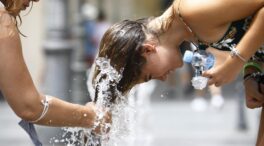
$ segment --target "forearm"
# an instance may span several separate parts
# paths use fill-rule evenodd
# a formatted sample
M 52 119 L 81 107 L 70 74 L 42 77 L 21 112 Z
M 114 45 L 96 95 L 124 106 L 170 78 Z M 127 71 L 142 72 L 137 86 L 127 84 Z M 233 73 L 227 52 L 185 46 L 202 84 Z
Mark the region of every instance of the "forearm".
M 46 97 L 32 91 L 32 93 L 30 94 L 21 94 L 20 99 L 22 100 L 10 100 L 10 97 L 6 97 L 7 101 L 12 108 L 13 110 L 20 118 L 30 122 L 42 125 L 52 126 L 59 127 L 85 127 L 89 128 L 93 126 L 96 116 L 95 112 L 95 108 L 91 105 L 87 106 L 82 105 L 74 104 L 61 100 L 61 99 L 49 96 L 52 99 L 48 101 L 49 105 L 48 109 L 46 114 L 44 114 L 43 118 L 40 118 L 44 110 L 44 106 L 41 101 Z
M 233 52 L 238 52 L 238 54 L 236 55 L 231 56 L 231 55 L 228 56 L 223 65 L 222 65 L 218 68 L 214 70 L 209 71 L 209 73 L 203 73 L 205 74 L 203 75 L 208 77 L 213 76 L 213 78 L 208 82 L 211 83 L 218 83 L 216 84 L 221 85 L 227 83 L 228 83 L 234 79 L 239 73 L 243 67 L 243 66 L 255 53 L 262 45 L 264 41 L 264 31 L 262 30 L 264 26 L 264 8 L 261 8 L 257 13 L 252 21 L 251 26 L 235 48 Z M 224 76 L 224 71 L 225 73 L 229 72 L 231 74 L 228 77 Z
M 242 56 L 247 60 L 253 56 L 255 52 L 259 49 L 262 44 L 263 46 L 264 40 L 264 30 L 263 32 L 264 24 L 264 8 L 261 8 L 256 14 L 253 19 L 251 24 L 248 30 L 239 43 L 236 47 L 239 51 L 241 55 Z
M 27 71 L 23 73 L 16 72 L 14 73 L 12 72 L 8 74 L 8 72 L 3 71 L 2 74 L 5 73 L 9 75 L 2 75 L 5 77 L 0 78 L 0 88 L 5 97 L 6 100 L 16 114 L 21 118 L 28 121 L 34 121 L 38 119 L 43 111 L 44 107 L 41 101 L 43 100 L 45 96 L 41 95 L 37 90 L 34 85 Z M 73 104 L 63 101 L 57 98 L 53 98 L 50 102 L 49 107 L 47 113 L 42 120 L 38 121 L 37 124 L 47 125 L 52 126 L 70 126 L 87 127 L 91 127 L 94 121 L 95 113 L 93 112 L 94 108 L 90 107 Z M 13 78 L 18 76 L 22 77 L 21 79 Z M 17 73 L 17 75 L 12 75 Z M 16 68 L 22 67 L 21 66 Z
M 57 126 L 62 127 L 60 126 L 80 127 L 89 127 L 89 128 L 93 126 L 96 115 L 94 109 L 90 107 L 69 103 L 54 97 L 52 97 L 52 98 L 49 102 L 49 108 L 47 113 L 42 120 L 38 121 L 37 124 L 52 126 Z M 39 117 L 44 107 L 40 105 L 41 111 L 37 112 L 39 113 Z

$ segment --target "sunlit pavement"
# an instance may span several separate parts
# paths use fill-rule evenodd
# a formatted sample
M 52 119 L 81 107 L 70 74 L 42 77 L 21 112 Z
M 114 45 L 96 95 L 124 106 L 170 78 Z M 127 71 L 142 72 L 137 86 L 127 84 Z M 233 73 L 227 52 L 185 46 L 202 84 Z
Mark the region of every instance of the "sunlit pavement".
M 189 102 L 182 102 L 178 101 L 174 102 L 158 103 L 152 105 L 152 109 L 150 114 L 150 123 L 151 127 L 150 132 L 153 136 L 151 146 L 254 146 L 258 126 L 259 110 L 246 110 L 246 122 L 248 129 L 245 131 L 238 130 L 238 120 L 239 120 L 237 112 L 238 111 L 237 104 L 234 100 L 230 100 L 225 103 L 225 105 L 220 111 L 209 107 L 206 111 L 202 112 L 196 112 L 191 109 Z
M 28 136 L 18 124 L 17 124 L 20 120 L 13 112 L 9 106 L 4 102 L 0 102 L 0 130 L 0 146 L 32 146 L 32 144 Z
M 228 100 L 220 111 L 209 107 L 206 111 L 198 112 L 193 111 L 190 107 L 190 101 L 172 100 L 168 100 L 164 99 L 164 101 L 152 103 L 150 111 L 146 116 L 147 120 L 146 121 L 146 137 L 150 138 L 150 144 L 147 146 L 254 146 L 254 144 L 258 126 L 258 122 L 259 110 L 246 110 L 246 114 L 248 130 L 239 132 L 237 122 L 238 124 L 237 104 L 235 100 Z M 9 106 L 4 102 L 0 102 L 0 130 L 0 146 L 32 146 L 31 142 L 26 134 L 17 124 L 19 120 L 11 110 Z

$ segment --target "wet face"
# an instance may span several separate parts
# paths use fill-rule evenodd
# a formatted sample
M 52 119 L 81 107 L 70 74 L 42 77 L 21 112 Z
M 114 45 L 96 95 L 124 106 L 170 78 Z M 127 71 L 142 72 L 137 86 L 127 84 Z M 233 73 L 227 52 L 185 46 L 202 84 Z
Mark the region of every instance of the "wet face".
M 145 53 L 143 54 L 146 59 L 146 63 L 143 68 L 142 70 L 142 74 L 141 77 L 143 83 L 152 79 L 162 80 L 162 81 L 166 80 L 168 75 L 176 69 L 182 66 L 183 64 L 182 57 L 179 49 L 177 48 L 170 47 L 166 46 L 161 46 L 149 45 L 144 48 L 147 48 L 147 51 L 143 52 Z
M 22 6 L 21 10 L 25 10 L 30 6 L 30 2 L 33 1 L 34 2 L 38 2 L 40 0 L 23 0 Z

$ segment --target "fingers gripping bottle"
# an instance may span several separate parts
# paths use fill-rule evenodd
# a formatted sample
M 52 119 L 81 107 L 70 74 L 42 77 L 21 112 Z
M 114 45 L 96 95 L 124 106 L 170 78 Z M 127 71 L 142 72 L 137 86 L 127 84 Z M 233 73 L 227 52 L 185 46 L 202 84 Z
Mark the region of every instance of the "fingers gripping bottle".
M 196 89 L 202 90 L 202 89 L 206 87 L 208 80 L 208 78 L 202 76 L 202 72 L 207 70 L 211 68 L 214 64 L 215 60 L 215 58 L 212 54 L 207 52 L 204 50 L 193 50 L 195 51 L 186 50 L 184 55 L 183 57 L 183 61 L 187 63 L 191 63 L 193 68 L 195 72 L 191 82 L 192 82 L 192 86 Z

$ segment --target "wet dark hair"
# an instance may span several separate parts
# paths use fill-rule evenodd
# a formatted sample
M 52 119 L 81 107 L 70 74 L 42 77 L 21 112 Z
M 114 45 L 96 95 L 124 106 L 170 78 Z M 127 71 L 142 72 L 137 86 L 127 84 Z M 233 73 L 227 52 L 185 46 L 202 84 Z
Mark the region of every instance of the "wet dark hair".
M 98 57 L 105 57 L 110 59 L 110 64 L 120 73 L 122 73 L 122 78 L 117 84 L 117 88 L 120 92 L 124 94 L 128 92 L 133 86 L 139 83 L 141 72 L 143 66 L 146 62 L 145 58 L 142 56 L 143 46 L 144 41 L 146 41 L 148 35 L 155 36 L 154 32 L 149 31 L 147 28 L 147 24 L 152 18 L 145 18 L 134 21 L 130 20 L 125 20 L 115 24 L 107 30 L 102 39 L 99 48 Z M 93 79 L 95 79 L 99 72 L 98 68 L 95 68 L 94 76 Z
M 104 57 L 110 59 L 110 63 L 122 76 L 121 80 L 117 83 L 117 88 L 123 95 L 127 93 L 135 85 L 140 83 L 140 77 L 142 73 L 142 67 L 146 64 L 146 59 L 142 56 L 143 50 L 143 45 L 145 41 L 158 41 L 159 36 L 167 30 L 171 25 L 173 21 L 175 14 L 174 8 L 170 17 L 162 24 L 160 29 L 157 29 L 148 27 L 149 22 L 155 17 L 139 19 L 134 21 L 132 20 L 125 20 L 115 24 L 108 29 L 104 35 L 101 41 L 98 54 L 98 57 Z M 100 72 L 97 66 L 95 69 L 93 79 L 93 85 L 95 85 L 95 79 Z M 116 99 L 115 94 L 112 90 L 113 96 L 113 101 Z M 95 86 L 95 92 L 97 89 Z M 97 95 L 95 95 L 96 100 Z

